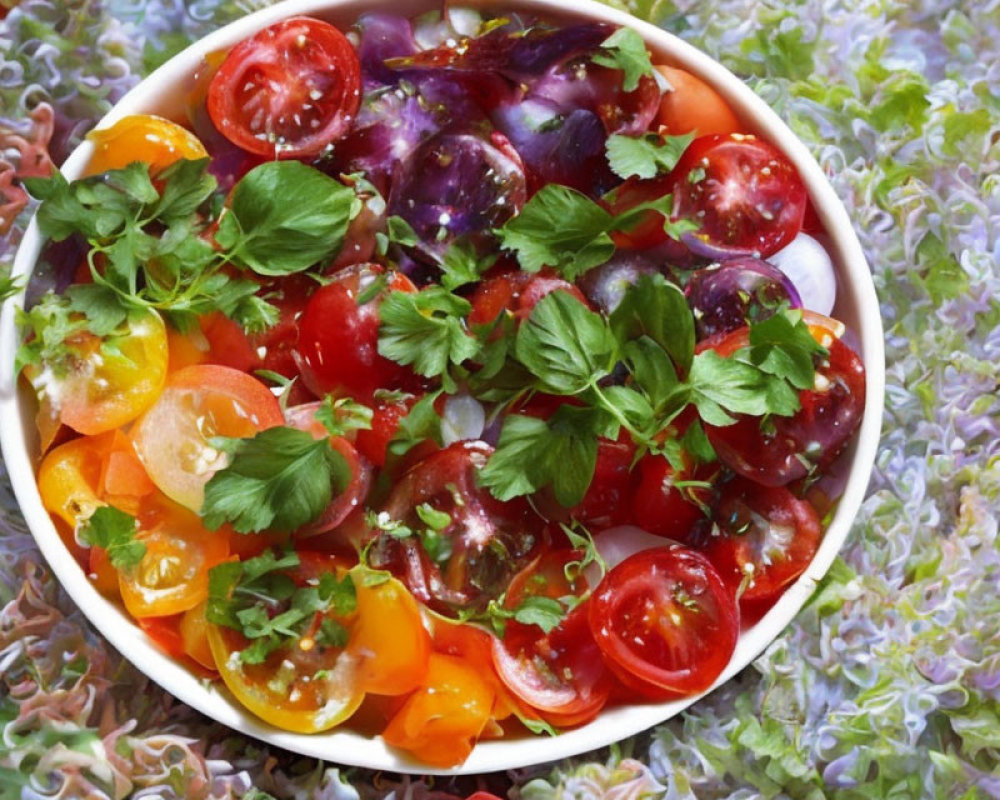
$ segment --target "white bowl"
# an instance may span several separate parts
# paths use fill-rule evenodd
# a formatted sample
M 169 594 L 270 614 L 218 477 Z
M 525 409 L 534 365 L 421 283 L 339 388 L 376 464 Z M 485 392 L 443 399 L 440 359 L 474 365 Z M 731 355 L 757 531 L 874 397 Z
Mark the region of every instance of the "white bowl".
M 479 773 L 529 765 L 567 757 L 618 741 L 672 717 L 697 700 L 696 695 L 668 703 L 619 706 L 603 711 L 595 721 L 555 737 L 530 737 L 480 742 L 466 762 L 453 770 L 431 769 L 386 746 L 381 738 L 370 738 L 345 730 L 313 735 L 292 734 L 269 726 L 241 707 L 220 684 L 210 685 L 161 652 L 121 608 L 100 595 L 67 551 L 41 502 L 35 479 L 37 448 L 32 401 L 14 380 L 12 367 L 17 344 L 13 303 L 6 303 L 0 316 L 0 442 L 15 494 L 38 545 L 67 592 L 109 642 L 143 672 L 183 702 L 231 728 L 281 748 L 338 763 L 410 773 Z M 849 454 L 850 472 L 846 488 L 819 549 L 808 569 L 759 622 L 743 632 L 731 661 L 715 685 L 723 684 L 750 663 L 788 624 L 810 596 L 817 581 L 825 574 L 844 542 L 865 493 L 878 444 L 884 395 L 883 335 L 878 304 L 867 264 L 847 213 L 808 150 L 759 97 L 717 62 L 669 33 L 591 0 L 510 0 L 506 2 L 462 2 L 567 19 L 588 18 L 631 27 L 642 35 L 658 62 L 674 64 L 695 73 L 721 93 L 747 125 L 781 149 L 796 166 L 829 237 L 828 245 L 838 273 L 839 295 L 833 314 L 857 333 L 868 379 L 865 416 Z M 163 65 L 126 95 L 97 126 L 102 128 L 129 114 L 152 113 L 183 120 L 185 99 L 193 74 L 206 54 L 226 49 L 273 22 L 296 14 L 322 17 L 346 29 L 363 12 L 378 6 L 407 16 L 441 6 L 441 0 L 394 0 L 391 5 L 367 0 L 288 0 L 243 18 L 202 39 Z M 15 258 L 14 275 L 29 274 L 44 242 L 32 220 Z M 67 180 L 79 177 L 93 150 L 89 141 L 76 149 L 62 167 Z

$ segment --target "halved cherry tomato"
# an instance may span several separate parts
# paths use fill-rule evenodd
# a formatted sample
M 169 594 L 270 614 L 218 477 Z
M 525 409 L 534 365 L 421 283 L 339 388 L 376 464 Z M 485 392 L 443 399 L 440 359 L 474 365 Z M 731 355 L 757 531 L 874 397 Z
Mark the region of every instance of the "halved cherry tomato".
M 153 482 L 169 497 L 195 511 L 200 510 L 204 496 L 204 486 L 216 471 L 227 463 L 227 457 L 208 442 L 214 436 L 249 437 L 266 428 L 283 425 L 284 417 L 276 397 L 257 379 L 231 368 L 213 365 L 193 365 L 172 374 L 158 400 L 138 421 L 131 432 L 136 451 Z
M 559 277 L 551 269 L 544 269 L 536 274 L 511 269 L 500 271 L 479 283 L 471 299 L 472 307 L 468 320 L 470 325 L 484 325 L 494 322 L 502 312 L 508 311 L 520 321 L 529 317 L 535 305 L 546 295 L 557 290 L 567 291 L 585 305 L 589 305 L 581 291 L 573 284 Z
M 208 156 L 205 148 L 196 136 L 185 128 L 166 119 L 153 115 L 135 115 L 124 117 L 108 128 L 93 131 L 86 136 L 95 144 L 94 152 L 85 170 L 85 175 L 96 175 L 112 169 L 121 169 L 133 162 L 145 162 L 149 164 L 151 174 L 155 175 L 180 159 L 197 160 Z
M 517 700 L 502 682 L 496 672 L 493 662 L 492 649 L 494 636 L 482 629 L 471 624 L 435 620 L 433 642 L 434 650 L 439 653 L 459 657 L 475 668 L 480 675 L 491 687 L 495 696 L 491 719 L 493 723 L 506 719 L 513 714 L 532 717 L 521 702 Z
M 79 523 L 89 518 L 97 508 L 106 504 L 101 497 L 101 477 L 107 452 L 113 439 L 114 433 L 110 432 L 94 437 L 79 437 L 56 447 L 47 454 L 40 465 L 38 476 L 38 486 L 43 504 L 48 512 L 61 518 L 71 530 L 75 530 Z
M 829 352 L 828 356 L 817 364 L 814 387 L 799 392 L 800 409 L 791 417 L 771 416 L 763 427 L 759 418 L 738 414 L 734 424 L 726 426 L 705 425 L 705 430 L 721 461 L 732 470 L 758 483 L 769 486 L 785 485 L 829 465 L 845 447 L 860 423 L 865 403 L 865 369 L 860 357 L 837 337 L 844 327 L 836 321 L 811 312 L 803 313 L 813 335 Z M 723 356 L 728 356 L 749 344 L 748 328 L 741 328 L 715 340 L 709 340 L 698 347 L 710 347 Z
M 699 243 L 715 258 L 719 251 L 755 255 L 763 259 L 788 245 L 801 229 L 807 198 L 805 186 L 791 162 L 775 147 L 754 135 L 735 134 L 702 136 L 691 143 L 669 176 L 674 203 L 674 218 L 690 220 L 699 225 L 699 230 L 690 235 L 689 247 Z
M 123 603 L 133 618 L 168 616 L 181 613 L 193 608 L 206 599 L 208 592 L 208 571 L 229 556 L 229 537 L 225 531 L 208 532 L 196 514 L 166 499 L 149 506 L 139 518 L 140 528 L 136 538 L 145 545 L 146 551 L 138 565 L 119 573 L 119 587 Z
M 428 671 L 420 689 L 410 696 L 382 733 L 387 744 L 410 752 L 423 762 L 436 766 L 447 767 L 458 765 L 467 758 L 480 734 L 490 719 L 494 697 L 489 685 L 474 667 L 455 657 L 432 652 L 429 659 Z
M 351 629 L 357 616 L 355 612 L 340 617 L 332 610 L 317 612 L 310 626 L 302 635 L 268 654 L 262 663 L 245 663 L 238 654 L 251 644 L 239 631 L 210 623 L 207 634 L 215 664 L 225 684 L 241 703 L 257 716 L 281 729 L 302 733 L 313 733 L 329 729 L 349 717 L 365 698 L 357 679 L 358 657 L 346 648 L 320 642 L 312 635 L 326 617 Z M 300 587 L 317 580 L 325 573 L 346 574 L 340 559 L 313 552 L 298 552 L 300 564 L 285 573 Z
M 166 376 L 168 355 L 166 329 L 160 316 L 155 311 L 133 311 L 127 319 L 124 328 L 102 338 L 87 332 L 76 333 L 64 343 L 70 354 L 69 365 L 27 366 L 24 372 L 38 394 L 42 412 L 83 434 L 92 435 L 115 429 L 132 421 L 153 404 L 163 387 Z
M 99 592 L 106 597 L 113 599 L 120 599 L 119 574 L 111 562 L 106 550 L 100 546 L 92 545 L 88 553 L 87 574 L 88 578 Z
M 657 113 L 656 122 L 667 135 L 679 135 L 693 132 L 699 136 L 734 133 L 742 130 L 739 121 L 731 108 L 716 90 L 686 70 L 666 65 L 656 65 L 656 70 L 670 83 L 670 89 L 664 93 Z
M 697 536 L 697 529 L 707 523 L 708 518 L 705 510 L 711 502 L 713 489 L 683 485 L 688 482 L 709 482 L 719 470 L 710 466 L 701 468 L 687 468 L 677 473 L 664 456 L 650 454 L 640 460 L 637 466 L 640 479 L 634 498 L 634 519 L 636 524 L 648 532 L 687 544 L 693 544 Z
M 511 637 L 514 641 L 495 639 L 493 643 L 493 659 L 499 677 L 513 694 L 553 725 L 568 727 L 593 719 L 606 703 L 614 683 L 588 625 L 587 609 L 591 601 L 586 601 L 570 612 L 556 628 L 547 634 L 539 633 L 535 638 L 526 640 L 521 636 Z
M 387 460 L 389 444 L 398 431 L 400 421 L 407 416 L 419 397 L 411 394 L 404 394 L 398 397 L 389 399 L 375 399 L 373 406 L 373 415 L 371 429 L 358 430 L 355 443 L 357 450 L 375 466 L 379 468 L 383 467 Z
M 214 125 L 230 141 L 249 152 L 271 158 L 296 158 L 316 155 L 347 132 L 359 108 L 361 97 L 360 65 L 353 46 L 337 28 L 321 20 L 299 17 L 276 23 L 234 46 L 209 85 L 207 108 Z
M 776 600 L 787 585 L 800 576 L 815 555 L 822 537 L 822 527 L 817 513 L 809 503 L 796 497 L 785 487 L 768 487 L 737 477 L 724 487 L 720 500 L 712 515 L 719 529 L 709 541 L 705 553 L 725 580 L 735 589 L 743 589 L 739 599 L 742 608 L 755 606 L 755 610 Z
M 523 499 L 501 502 L 477 484 L 478 473 L 493 450 L 482 442 L 458 442 L 417 463 L 397 482 L 382 509 L 387 521 L 404 523 L 414 534 L 399 538 L 390 532 L 378 532 L 369 552 L 369 561 L 373 567 L 388 569 L 398 576 L 421 602 L 446 615 L 453 615 L 461 609 L 481 609 L 505 589 L 508 581 L 529 559 L 538 541 L 537 532 L 541 522 Z M 447 522 L 430 537 L 423 535 L 429 527 L 417 512 L 420 507 L 448 515 Z M 432 537 L 435 545 L 427 544 Z
M 723 581 L 711 563 L 701 554 L 679 544 L 637 552 L 608 572 L 590 599 L 588 617 L 592 634 L 608 664 L 623 683 L 651 696 L 700 692 L 710 687 L 729 661 L 739 635 L 739 613 L 732 591 Z
M 366 403 L 377 389 L 397 389 L 413 382 L 414 376 L 410 370 L 385 358 L 378 353 L 379 301 L 386 291 L 416 291 L 413 283 L 401 273 L 387 272 L 378 264 L 364 264 L 348 268 L 336 274 L 333 281 L 315 292 L 307 304 L 299 323 L 298 335 L 293 354 L 305 384 L 317 397 L 327 394 L 352 397 Z M 375 296 L 360 304 L 366 291 L 375 289 Z M 385 289 L 377 290 L 376 281 L 385 281 Z
M 206 608 L 204 603 L 182 613 L 179 620 L 179 631 L 184 654 L 206 669 L 217 673 L 208 638 L 209 624 L 205 616 Z

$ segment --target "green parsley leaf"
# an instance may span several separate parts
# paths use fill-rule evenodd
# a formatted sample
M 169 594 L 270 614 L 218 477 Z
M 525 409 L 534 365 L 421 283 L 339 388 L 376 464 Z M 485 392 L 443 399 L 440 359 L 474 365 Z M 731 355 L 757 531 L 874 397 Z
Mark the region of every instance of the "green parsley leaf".
M 624 360 L 632 376 L 634 384 L 644 393 L 650 404 L 657 413 L 664 411 L 670 400 L 675 397 L 680 384 L 674 364 L 663 348 L 648 336 L 643 335 L 636 339 L 627 341 L 623 349 Z
M 342 246 L 356 200 L 353 190 L 321 172 L 298 161 L 269 161 L 253 169 L 240 180 L 233 192 L 230 212 L 222 217 L 217 238 L 235 260 L 262 275 L 282 275 L 302 271 L 337 254 Z
M 693 133 L 679 136 L 668 136 L 664 137 L 654 133 L 648 133 L 636 137 L 614 134 L 609 137 L 606 146 L 608 160 L 613 172 L 623 178 L 636 177 L 649 179 L 672 170 L 694 137 Z
M 441 419 L 435 409 L 434 405 L 442 391 L 425 394 L 413 405 L 408 414 L 399 421 L 398 428 L 388 446 L 388 452 L 395 456 L 403 455 L 416 445 L 426 440 L 435 441 L 439 446 L 443 443 L 441 431 Z
M 624 71 L 623 89 L 628 92 L 635 90 L 643 76 L 652 75 L 653 68 L 645 43 L 640 35 L 632 29 L 622 27 L 601 43 L 601 52 L 594 56 L 592 60 L 599 65 Z
M 207 172 L 209 158 L 195 160 L 181 159 L 166 168 L 158 175 L 158 179 L 163 185 L 163 189 L 153 210 L 154 216 L 168 226 L 185 221 L 203 205 L 214 193 L 218 185 L 214 176 Z
M 213 443 L 232 452 L 232 463 L 214 474 L 205 487 L 205 498 L 201 513 L 206 526 L 213 530 L 228 521 L 238 533 L 247 533 L 268 530 L 291 531 L 317 519 L 336 493 L 343 491 L 350 479 L 350 470 L 343 456 L 331 447 L 328 439 L 316 440 L 307 432 L 287 427 L 276 427 L 262 431 L 250 439 L 214 439 Z
M 416 511 L 417 515 L 421 520 L 426 525 L 433 530 L 438 531 L 443 530 L 453 523 L 450 515 L 446 513 L 433 508 L 429 503 L 422 503 L 416 507 Z
M 537 377 L 543 390 L 552 393 L 566 395 L 576 394 L 611 371 L 618 357 L 617 343 L 604 317 L 588 309 L 569 293 L 558 291 L 547 295 L 536 305 L 531 314 L 518 331 L 515 346 L 517 360 Z
M 331 395 L 327 395 L 320 404 L 315 413 L 315 417 L 327 430 L 331 436 L 338 436 L 342 437 L 354 431 L 371 429 L 374 413 L 372 409 L 348 397 L 334 399 Z
M 538 595 L 528 595 L 514 611 L 513 618 L 518 622 L 525 625 L 535 625 L 547 633 L 551 632 L 562 622 L 566 615 L 566 609 L 557 599 Z
M 378 351 L 381 355 L 400 364 L 409 365 L 419 374 L 428 377 L 442 376 L 446 388 L 450 389 L 447 373 L 450 365 L 457 365 L 476 355 L 481 345 L 466 329 L 464 318 L 471 310 L 470 303 L 437 285 L 432 285 L 416 293 L 395 291 L 388 294 L 379 307 L 380 323 Z
M 387 253 L 390 245 L 395 244 L 404 247 L 415 247 L 420 241 L 415 231 L 407 220 L 397 215 L 392 215 L 386 219 L 386 229 L 385 233 L 380 232 L 376 233 L 377 254 L 383 256 Z
M 447 290 L 452 291 L 462 286 L 478 281 L 482 276 L 497 260 L 498 256 L 494 253 L 481 256 L 474 245 L 469 241 L 460 238 L 451 243 L 442 256 L 440 263 L 441 273 L 440 282 Z
M 620 343 L 646 335 L 668 353 L 676 366 L 682 371 L 687 372 L 694 354 L 695 336 L 694 320 L 682 290 L 661 275 L 650 276 L 642 275 L 637 282 L 628 289 L 621 303 L 611 314 L 610 326 Z
M 767 319 L 750 325 L 750 346 L 748 360 L 763 371 L 786 380 L 798 389 L 809 389 L 813 387 L 815 376 L 814 358 L 827 356 L 828 352 L 813 336 L 798 310 L 787 310 L 775 314 Z
M 508 221 L 497 233 L 504 248 L 515 252 L 523 271 L 536 272 L 546 266 L 554 267 L 569 280 L 574 280 L 589 269 L 607 261 L 614 253 L 614 244 L 607 232 L 613 225 L 613 215 L 582 193 L 566 186 L 548 184 L 535 194 L 515 217 Z
M 20 293 L 23 288 L 21 276 L 15 277 L 5 276 L 0 278 L 0 304 L 8 299 Z
M 789 416 L 799 409 L 798 394 L 788 383 L 734 357 L 725 358 L 711 349 L 694 356 L 687 382 L 691 400 L 695 405 L 702 419 L 709 424 L 717 426 L 731 425 L 735 421 L 731 414 L 744 414 L 761 417 L 770 414 Z
M 563 404 L 549 420 L 514 414 L 506 416 L 496 449 L 479 474 L 478 481 L 501 501 L 533 493 L 550 484 L 558 502 L 565 507 L 572 507 L 581 501 L 593 478 L 598 448 L 597 437 L 607 435 L 617 436 L 617 431 L 602 410 Z
M 138 521 L 132 516 L 111 506 L 102 506 L 97 508 L 91 516 L 80 524 L 78 535 L 82 541 L 94 546 L 98 546 L 106 550 L 112 566 L 119 570 L 126 570 L 138 566 L 146 552 L 146 545 L 135 538 L 138 528 Z

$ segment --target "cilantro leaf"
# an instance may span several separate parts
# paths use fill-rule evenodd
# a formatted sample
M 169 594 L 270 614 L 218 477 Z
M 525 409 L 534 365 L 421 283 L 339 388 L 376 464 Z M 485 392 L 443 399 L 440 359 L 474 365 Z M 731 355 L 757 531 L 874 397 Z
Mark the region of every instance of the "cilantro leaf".
M 217 237 L 221 245 L 230 250 L 231 257 L 262 275 L 282 275 L 302 271 L 337 254 L 342 245 L 357 199 L 353 190 L 316 169 L 297 161 L 269 161 L 248 172 L 234 188 L 230 212 L 222 217 Z
M 613 172 L 623 178 L 636 177 L 648 179 L 672 170 L 693 139 L 693 134 L 663 137 L 654 133 L 648 133 L 636 137 L 614 134 L 608 138 L 606 148 L 609 164 Z
M 515 217 L 508 221 L 498 232 L 502 247 L 515 252 L 523 270 L 535 273 L 546 266 L 554 267 L 569 280 L 573 280 L 589 269 L 607 261 L 614 253 L 614 244 L 607 232 L 612 227 L 614 216 L 581 192 L 562 185 L 548 184 L 535 194 Z
M 250 439 L 216 439 L 212 441 L 233 453 L 231 464 L 213 475 L 205 487 L 205 497 L 201 513 L 206 526 L 213 530 L 228 521 L 238 533 L 247 533 L 268 530 L 291 531 L 317 519 L 335 494 L 343 490 L 350 480 L 350 470 L 343 456 L 331 447 L 328 439 L 316 440 L 307 432 L 287 427 L 276 427 L 262 431 Z
M 567 292 L 555 291 L 541 299 L 518 331 L 515 346 L 515 353 L 518 360 L 537 377 L 543 390 L 556 394 L 571 395 L 579 392 L 611 371 L 618 356 L 617 343 L 606 321 L 600 314 L 593 312 Z
M 632 29 L 623 27 L 617 30 L 601 44 L 601 51 L 591 59 L 599 65 L 624 71 L 623 89 L 629 93 L 637 88 L 642 77 L 652 74 L 653 68 L 645 43 L 640 35 Z
M 106 550 L 112 566 L 119 570 L 137 567 L 146 553 L 146 545 L 135 538 L 138 528 L 138 521 L 132 516 L 111 506 L 101 506 L 85 521 L 80 524 L 78 534 L 81 540 L 91 545 L 100 547 Z
M 428 377 L 446 376 L 450 364 L 457 365 L 476 355 L 480 348 L 480 343 L 466 331 L 464 318 L 471 310 L 471 304 L 466 300 L 450 293 L 441 286 L 433 285 L 414 293 L 395 291 L 388 294 L 378 308 L 381 322 L 377 350 L 381 355 L 400 364 L 409 365 L 419 374 Z M 449 389 L 449 382 L 445 379 L 445 386 Z

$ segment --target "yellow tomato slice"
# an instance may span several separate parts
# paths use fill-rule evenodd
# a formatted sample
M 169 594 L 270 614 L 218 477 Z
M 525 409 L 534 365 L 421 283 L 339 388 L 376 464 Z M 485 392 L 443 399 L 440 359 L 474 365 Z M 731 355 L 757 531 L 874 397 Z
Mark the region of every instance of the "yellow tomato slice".
M 163 501 L 140 517 L 140 530 L 136 538 L 146 544 L 146 551 L 138 565 L 119 574 L 119 586 L 124 606 L 135 618 L 178 614 L 193 608 L 208 597 L 208 573 L 211 568 L 225 560 L 229 554 L 229 535 L 227 531 L 208 532 L 197 515 L 168 501 Z
M 261 382 L 247 374 L 231 368 L 213 365 L 192 365 L 171 374 L 158 400 L 138 421 L 131 432 L 136 451 L 153 482 L 164 494 L 193 511 L 200 511 L 204 497 L 204 487 L 213 474 L 228 463 L 228 457 L 210 444 L 210 438 L 217 436 L 240 438 L 251 437 L 261 430 L 284 424 L 284 417 L 277 399 Z
M 352 715 L 365 697 L 358 685 L 356 672 L 357 658 L 343 649 L 316 646 L 303 649 L 298 643 L 273 652 L 260 664 L 246 664 L 241 661 L 239 654 L 249 643 L 238 631 L 210 624 L 206 633 L 215 664 L 225 684 L 240 703 L 263 720 L 281 729 L 301 733 L 314 733 L 332 728 Z
M 150 163 L 150 171 L 153 175 L 181 159 L 196 160 L 208 156 L 205 148 L 195 135 L 178 124 L 154 115 L 135 115 L 124 117 L 109 128 L 91 132 L 87 138 L 94 142 L 95 150 L 85 171 L 85 175 L 94 175 L 113 169 L 119 169 L 138 161 Z
M 357 680 L 364 691 L 384 695 L 399 695 L 407 693 L 419 687 L 426 676 L 430 648 L 430 637 L 423 624 L 419 608 L 414 598 L 398 580 L 391 578 L 373 584 L 365 579 L 365 571 L 355 570 L 352 574 L 356 591 L 358 618 L 352 631 L 348 648 L 357 658 Z
M 75 334 L 65 342 L 69 352 L 68 365 L 26 366 L 25 373 L 51 417 L 86 435 L 94 435 L 115 429 L 132 421 L 152 405 L 163 388 L 167 372 L 168 351 L 166 330 L 160 315 L 151 311 L 133 311 L 122 330 L 101 338 L 86 332 Z

